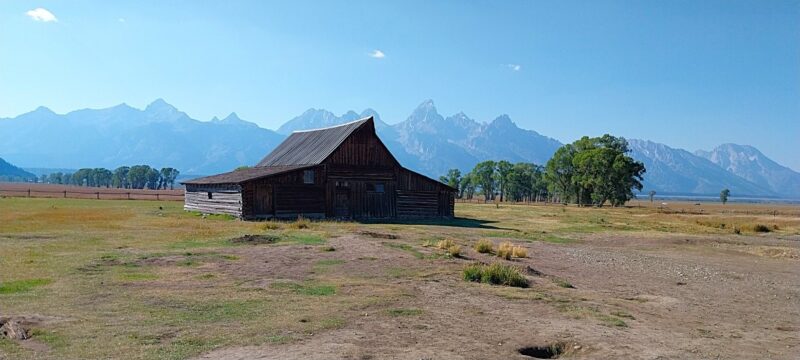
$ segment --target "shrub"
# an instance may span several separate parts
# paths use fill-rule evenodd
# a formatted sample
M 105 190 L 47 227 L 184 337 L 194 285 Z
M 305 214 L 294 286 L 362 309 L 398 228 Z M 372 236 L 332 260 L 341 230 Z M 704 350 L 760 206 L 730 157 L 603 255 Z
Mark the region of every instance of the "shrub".
M 479 282 L 497 285 L 502 285 L 516 287 L 527 287 L 528 283 L 526 279 L 516 267 L 498 263 L 494 263 L 490 265 L 474 264 L 466 266 L 463 271 L 463 278 L 467 281 Z
M 446 240 L 442 240 L 437 243 L 436 247 L 443 250 L 447 250 L 452 247 L 456 245 L 452 239 L 444 239 Z
M 483 265 L 478 263 L 475 263 L 468 265 L 464 268 L 463 273 L 463 277 L 465 281 L 480 282 L 482 277 L 483 269 Z
M 494 246 L 493 242 L 487 239 L 479 239 L 475 246 L 475 250 L 480 253 L 492 253 L 493 251 L 493 246 Z
M 513 250 L 514 246 L 511 242 L 502 242 L 498 247 L 497 252 L 497 256 L 503 258 L 507 260 L 510 260 L 513 254 Z
M 518 246 L 514 246 L 512 249 L 512 253 L 514 257 L 521 258 L 527 258 L 528 256 L 527 251 L 524 247 Z
M 448 254 L 453 257 L 460 257 L 461 253 L 461 247 L 458 245 L 451 245 L 447 250 Z

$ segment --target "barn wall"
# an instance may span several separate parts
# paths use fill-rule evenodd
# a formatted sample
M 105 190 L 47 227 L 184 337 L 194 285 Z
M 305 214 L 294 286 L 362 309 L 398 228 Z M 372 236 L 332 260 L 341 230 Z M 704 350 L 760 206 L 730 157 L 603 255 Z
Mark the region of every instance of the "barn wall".
M 367 125 L 363 126 L 348 137 L 342 143 L 327 159 L 325 163 L 334 167 L 340 165 L 355 167 L 362 167 L 390 169 L 397 165 L 397 162 L 388 150 L 381 142 L 374 132 L 374 128 L 371 122 Z
M 226 185 L 222 184 L 204 185 L 196 185 L 186 184 L 185 201 L 184 209 L 190 211 L 197 211 L 202 213 L 217 214 L 226 214 L 235 216 L 239 218 L 243 217 L 242 207 L 243 203 L 241 189 L 238 185 Z M 212 196 L 209 200 L 209 192 Z
M 396 212 L 398 217 L 407 218 L 454 217 L 454 194 L 453 190 L 438 182 L 400 167 L 397 174 L 397 207 Z
M 325 176 L 325 170 L 323 166 L 299 170 L 252 181 L 244 184 L 245 213 L 247 218 L 261 217 L 296 218 L 300 216 L 315 218 L 325 217 L 326 211 L 326 198 L 324 182 Z M 315 170 L 314 184 L 303 184 L 303 178 L 304 170 Z M 269 195 L 258 195 L 264 191 L 270 191 Z M 258 204 L 259 201 L 268 201 L 270 204 Z M 257 213 L 259 208 L 268 212 Z

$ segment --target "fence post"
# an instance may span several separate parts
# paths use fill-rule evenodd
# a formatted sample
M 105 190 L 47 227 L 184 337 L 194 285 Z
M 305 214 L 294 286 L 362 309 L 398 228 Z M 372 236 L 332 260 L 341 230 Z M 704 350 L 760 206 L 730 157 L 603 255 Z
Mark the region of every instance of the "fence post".
M 156 199 L 159 200 L 161 199 L 159 199 L 159 195 L 157 192 L 156 195 Z
M 67 192 L 65 189 L 63 192 L 63 197 L 66 198 L 67 196 Z
M 30 187 L 27 191 L 27 197 L 30 198 L 31 196 L 31 191 Z
M 130 200 L 130 192 L 127 192 L 127 199 Z
M 99 196 L 99 192 L 96 192 L 96 198 L 99 199 L 100 197 Z

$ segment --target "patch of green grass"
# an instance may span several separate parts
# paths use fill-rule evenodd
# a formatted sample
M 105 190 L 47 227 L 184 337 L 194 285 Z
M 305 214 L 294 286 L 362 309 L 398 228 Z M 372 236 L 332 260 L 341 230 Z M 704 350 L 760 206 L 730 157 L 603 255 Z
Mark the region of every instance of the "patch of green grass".
M 489 237 L 514 239 L 532 241 L 540 241 L 558 244 L 567 244 L 576 242 L 576 240 L 544 232 L 534 233 L 522 231 L 491 231 L 484 234 L 484 235 Z
M 310 233 L 293 233 L 285 234 L 281 238 L 280 243 L 289 243 L 303 245 L 320 245 L 325 244 L 325 239 L 321 236 L 316 234 Z
M 345 263 L 345 261 L 340 259 L 325 259 L 317 261 L 316 265 L 322 266 L 326 266 L 337 265 Z
M 390 316 L 417 316 L 422 314 L 424 310 L 413 308 L 394 308 L 396 309 L 391 309 L 387 310 Z
M 216 276 L 215 274 L 207 273 L 208 274 L 203 274 L 196 277 L 199 279 L 207 280 L 210 279 L 215 278 Z
M 392 248 L 408 252 L 412 254 L 415 257 L 419 259 L 424 259 L 425 255 L 411 246 L 411 245 L 400 243 L 383 243 L 383 245 Z
M 633 320 L 635 320 L 635 317 L 632 315 L 626 312 L 621 310 L 616 310 L 618 311 L 612 311 L 610 314 L 617 317 L 621 318 L 625 318 Z
M 490 265 L 485 265 L 477 263 L 468 265 L 463 269 L 463 278 L 467 281 L 486 283 L 496 285 L 500 285 L 525 288 L 529 285 L 527 280 L 516 267 L 507 265 L 500 263 L 494 263 Z
M 194 211 L 187 211 L 186 213 L 191 216 L 195 217 L 199 217 L 203 218 L 207 220 L 219 220 L 230 221 L 238 219 L 235 216 L 226 214 L 204 214 L 200 212 Z
M 51 279 L 40 278 L 36 279 L 16 280 L 9 281 L 5 281 L 0 283 L 0 295 L 5 294 L 11 294 L 27 292 L 37 287 L 44 286 L 49 284 L 53 281 Z
M 117 275 L 121 280 L 126 281 L 145 281 L 158 279 L 158 276 L 154 274 L 144 273 L 122 273 Z
M 552 281 L 558 286 L 564 288 L 574 288 L 574 287 L 571 283 L 566 280 L 559 278 L 552 278 Z
M 326 296 L 335 295 L 336 291 L 336 286 L 332 285 L 320 284 L 308 282 L 303 283 L 278 282 L 271 284 L 271 288 L 278 289 L 288 289 L 299 295 L 316 296 Z
M 326 247 L 322 247 L 320 250 L 324 252 L 332 252 L 337 251 L 335 250 L 337 249 L 332 246 L 324 246 Z
M 67 340 L 62 336 L 54 331 L 36 328 L 30 330 L 29 335 L 33 338 L 46 344 L 51 348 L 56 349 L 66 347 L 68 344 Z
M 177 249 L 181 250 L 211 247 L 218 247 L 228 245 L 230 245 L 230 243 L 223 241 L 216 240 L 210 241 L 205 241 L 194 239 L 188 239 L 184 240 L 175 242 L 168 244 L 167 248 L 172 249 Z

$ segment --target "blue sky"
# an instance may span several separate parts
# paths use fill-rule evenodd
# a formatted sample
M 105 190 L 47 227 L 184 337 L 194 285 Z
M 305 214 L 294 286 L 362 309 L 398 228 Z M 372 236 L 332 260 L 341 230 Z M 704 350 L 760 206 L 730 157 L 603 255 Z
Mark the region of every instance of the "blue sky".
M 480 121 L 488 121 L 505 112 L 519 125 L 568 143 L 583 135 L 612 134 L 653 140 L 692 151 L 728 142 L 754 145 L 779 162 L 800 171 L 800 1 L 316 1 L 0 1 L 0 117 L 16 116 L 44 104 L 59 113 L 87 107 L 96 108 L 125 103 L 141 108 L 156 98 L 163 98 L 196 119 L 205 120 L 235 111 L 243 118 L 272 129 L 309 108 L 324 108 L 339 114 L 351 109 L 375 108 L 389 124 L 401 121 L 423 100 L 432 98 L 445 116 L 461 111 Z

